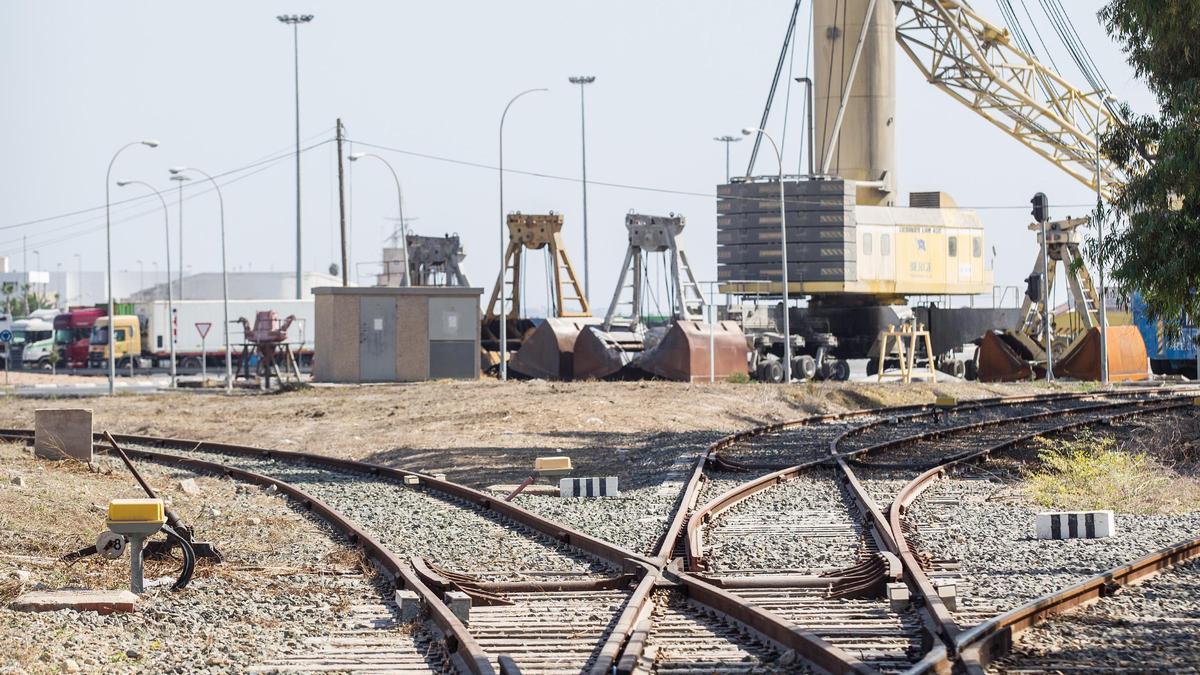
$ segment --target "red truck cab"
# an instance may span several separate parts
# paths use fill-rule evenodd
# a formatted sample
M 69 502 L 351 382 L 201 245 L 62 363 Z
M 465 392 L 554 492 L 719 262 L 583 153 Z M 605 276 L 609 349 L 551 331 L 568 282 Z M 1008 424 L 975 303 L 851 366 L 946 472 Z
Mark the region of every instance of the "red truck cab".
M 56 348 L 60 349 L 65 367 L 78 368 L 87 367 L 90 335 L 97 318 L 105 316 L 107 312 L 104 308 L 88 307 L 76 307 L 56 316 L 53 322 Z

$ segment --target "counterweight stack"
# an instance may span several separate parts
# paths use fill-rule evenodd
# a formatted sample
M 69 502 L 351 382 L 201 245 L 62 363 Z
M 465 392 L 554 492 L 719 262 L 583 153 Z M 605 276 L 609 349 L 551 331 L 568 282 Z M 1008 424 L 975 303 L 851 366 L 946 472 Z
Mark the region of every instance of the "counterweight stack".
M 685 218 L 672 214 L 665 217 L 631 213 L 626 216 L 628 246 L 617 285 L 603 324 L 584 328 L 575 344 L 575 376 L 581 378 L 657 377 L 682 381 L 704 380 L 711 374 L 723 379 L 734 373 L 747 374 L 747 344 L 742 331 L 732 321 L 709 326 L 703 322 L 704 300 L 686 255 L 676 242 L 685 225 Z M 668 327 L 648 328 L 644 321 L 644 272 L 648 254 L 665 254 L 669 271 L 668 288 L 671 298 L 672 320 Z M 628 307 L 628 314 L 618 317 L 622 307 Z

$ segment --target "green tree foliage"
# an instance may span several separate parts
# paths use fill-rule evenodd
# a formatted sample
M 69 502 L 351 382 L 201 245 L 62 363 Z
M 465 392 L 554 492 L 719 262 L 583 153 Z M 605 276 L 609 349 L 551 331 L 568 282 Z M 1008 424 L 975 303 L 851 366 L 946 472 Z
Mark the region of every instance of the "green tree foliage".
M 1135 73 L 1146 82 L 1158 102 L 1157 114 L 1136 115 L 1123 105 L 1123 124 L 1116 125 L 1103 142 L 1103 152 L 1129 175 L 1129 181 L 1116 189 L 1112 205 L 1127 217 L 1127 224 L 1106 237 L 1103 251 L 1095 250 L 1110 268 L 1112 277 L 1123 290 L 1141 293 L 1152 313 L 1174 332 L 1182 315 L 1200 318 L 1200 83 L 1200 0 L 1113 0 L 1099 12 L 1109 34 L 1120 43 Z

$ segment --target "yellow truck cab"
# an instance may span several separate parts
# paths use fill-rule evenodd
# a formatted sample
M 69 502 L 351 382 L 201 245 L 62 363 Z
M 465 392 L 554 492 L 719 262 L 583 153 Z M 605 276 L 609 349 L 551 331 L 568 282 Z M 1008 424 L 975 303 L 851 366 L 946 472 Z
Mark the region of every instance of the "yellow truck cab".
M 132 315 L 116 315 L 111 322 L 109 317 L 99 317 L 93 327 L 89 342 L 89 366 L 95 368 L 103 367 L 107 364 L 109 343 L 110 322 L 113 326 L 112 332 L 115 338 L 113 341 L 115 358 L 119 366 L 128 364 L 128 359 L 141 354 L 141 339 L 139 317 Z

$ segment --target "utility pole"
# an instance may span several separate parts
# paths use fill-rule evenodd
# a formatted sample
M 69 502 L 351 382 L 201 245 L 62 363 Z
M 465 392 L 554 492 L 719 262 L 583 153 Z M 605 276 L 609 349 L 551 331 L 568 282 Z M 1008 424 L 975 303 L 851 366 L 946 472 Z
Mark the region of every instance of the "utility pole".
M 346 226 L 346 213 L 343 146 L 344 134 L 343 127 L 340 117 L 336 121 L 336 140 L 338 160 L 338 181 L 341 251 L 342 281 L 344 287 L 348 287 L 347 231 Z
M 582 189 L 583 201 L 584 285 L 584 294 L 590 297 L 590 280 L 587 196 L 586 151 L 586 136 L 584 92 L 585 86 L 595 81 L 595 76 L 573 76 L 568 78 L 570 83 L 579 85 L 581 101 L 581 133 L 582 155 Z
M 736 137 L 729 135 L 723 135 L 725 136 L 713 137 L 714 141 L 725 143 L 725 168 L 726 182 L 728 185 L 730 178 L 730 144 L 734 142 L 738 142 L 742 140 L 742 137 Z
M 296 195 L 296 261 L 295 296 L 297 300 L 302 299 L 302 278 L 303 270 L 302 266 L 301 217 L 301 161 L 300 130 L 300 107 L 298 59 L 298 26 L 303 23 L 308 23 L 313 19 L 313 15 L 280 15 L 276 17 L 280 22 L 293 26 L 294 56 L 295 125 Z

